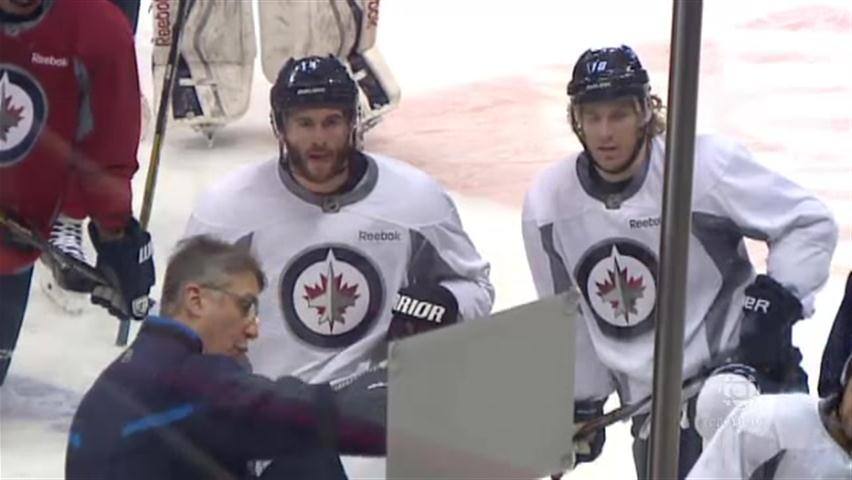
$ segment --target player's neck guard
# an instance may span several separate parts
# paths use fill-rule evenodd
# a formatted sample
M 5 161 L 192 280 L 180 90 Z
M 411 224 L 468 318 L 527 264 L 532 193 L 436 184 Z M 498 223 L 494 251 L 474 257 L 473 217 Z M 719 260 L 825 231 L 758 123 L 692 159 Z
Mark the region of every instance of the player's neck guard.
M 372 192 L 378 181 L 378 166 L 373 158 L 359 151 L 353 151 L 350 168 L 350 177 L 344 184 L 338 192 L 326 195 L 317 194 L 307 189 L 294 178 L 285 154 L 279 157 L 279 177 L 286 188 L 294 195 L 306 202 L 321 207 L 324 213 L 334 213 L 344 206 L 360 201 Z

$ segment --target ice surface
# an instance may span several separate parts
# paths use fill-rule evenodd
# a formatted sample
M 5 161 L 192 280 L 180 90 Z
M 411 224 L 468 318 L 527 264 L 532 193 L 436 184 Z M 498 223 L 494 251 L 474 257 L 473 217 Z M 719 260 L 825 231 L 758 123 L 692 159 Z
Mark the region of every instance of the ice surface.
M 666 92 L 671 1 L 616 0 L 585 2 L 462 0 L 402 0 L 382 2 L 379 45 L 402 88 L 403 102 L 367 139 L 367 148 L 397 156 L 432 173 L 453 190 L 464 224 L 482 254 L 492 262 L 498 310 L 535 298 L 520 239 L 520 204 L 531 179 L 545 164 L 578 147 L 565 120 L 565 86 L 573 61 L 588 47 L 627 43 L 634 46 L 651 72 L 655 92 Z M 841 298 L 846 273 L 852 269 L 852 169 L 849 107 L 852 96 L 852 15 L 848 1 L 776 0 L 717 0 L 705 3 L 698 129 L 732 135 L 744 141 L 759 159 L 814 190 L 832 208 L 841 226 L 841 241 L 833 262 L 831 280 L 818 297 L 815 317 L 796 326 L 795 334 L 814 387 L 823 345 Z M 67 316 L 47 301 L 34 282 L 28 313 L 7 384 L 0 391 L 0 478 L 62 478 L 67 430 L 75 405 L 102 368 L 121 351 L 113 345 L 117 323 L 102 310 L 89 306 L 81 316 Z M 164 149 L 151 226 L 160 276 L 168 253 L 180 234 L 197 195 L 210 183 L 235 167 L 270 157 L 277 151 L 267 120 L 267 83 L 257 65 L 250 110 L 243 119 L 217 133 L 212 150 L 202 136 L 189 130 L 169 129 Z M 630 478 L 634 476 L 627 423 L 609 428 L 607 445 L 600 459 L 573 472 L 570 478 Z M 144 2 L 137 40 L 142 85 L 151 102 L 150 51 L 151 26 Z M 151 144 L 149 138 L 139 149 L 141 168 L 134 181 L 138 213 Z M 371 478 L 384 469 L 374 461 L 353 461 L 347 467 L 354 478 Z M 754 245 L 752 250 L 758 263 L 764 250 Z

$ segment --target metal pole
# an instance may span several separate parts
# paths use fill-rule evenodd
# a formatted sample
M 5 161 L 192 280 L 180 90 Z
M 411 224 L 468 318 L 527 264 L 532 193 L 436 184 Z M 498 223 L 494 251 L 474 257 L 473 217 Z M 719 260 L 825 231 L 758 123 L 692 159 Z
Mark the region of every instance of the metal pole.
M 678 477 L 679 435 L 683 355 L 684 321 L 687 274 L 691 212 L 696 114 L 702 15 L 702 0 L 674 0 L 670 62 L 665 171 L 660 252 L 661 252 L 657 324 L 656 328 L 653 388 L 652 425 L 648 462 L 650 479 L 673 479 Z

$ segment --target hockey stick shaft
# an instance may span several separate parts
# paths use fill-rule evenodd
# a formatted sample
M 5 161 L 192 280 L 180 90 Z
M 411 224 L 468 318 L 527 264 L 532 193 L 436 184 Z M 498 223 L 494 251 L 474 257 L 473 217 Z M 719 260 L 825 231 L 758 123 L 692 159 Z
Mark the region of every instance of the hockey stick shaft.
M 649 412 L 653 398 L 649 395 L 640 401 L 622 406 L 603 415 L 585 423 L 574 433 L 574 440 L 580 439 L 596 431 L 624 420 Z M 706 363 L 697 374 L 684 381 L 682 388 L 682 398 L 689 398 L 696 393 L 708 376 L 717 368 L 732 361 L 738 349 L 734 348 L 723 352 Z
M 169 50 L 168 58 L 164 73 L 163 82 L 157 113 L 148 169 L 140 216 L 140 223 L 143 228 L 147 228 L 150 218 L 159 166 L 161 151 L 164 139 L 169 110 L 168 105 L 175 83 L 180 44 L 184 24 L 194 3 L 194 0 L 176 0 L 178 5 L 176 19 L 172 29 L 172 40 Z
M 159 167 L 161 153 L 169 111 L 168 104 L 175 84 L 177 64 L 180 48 L 180 40 L 184 29 L 183 25 L 195 0 L 176 0 L 178 5 L 176 18 L 172 28 L 172 39 L 169 51 L 167 64 L 165 69 L 155 126 L 140 216 L 140 223 L 143 229 L 147 229 L 150 219 Z M 115 345 L 124 346 L 128 343 L 130 323 L 129 319 L 120 321 Z

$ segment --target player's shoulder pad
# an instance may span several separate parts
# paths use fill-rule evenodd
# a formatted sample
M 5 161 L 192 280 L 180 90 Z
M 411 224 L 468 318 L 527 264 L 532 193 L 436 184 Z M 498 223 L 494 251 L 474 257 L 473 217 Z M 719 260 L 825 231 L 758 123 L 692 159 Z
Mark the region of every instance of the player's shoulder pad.
M 579 151 L 550 164 L 537 174 L 524 198 L 523 221 L 533 221 L 539 224 L 550 223 L 562 213 L 567 213 L 559 206 L 571 201 L 572 193 L 581 192 L 576 172 L 576 163 L 579 156 Z
M 264 161 L 257 162 L 242 166 L 231 172 L 214 183 L 199 196 L 193 210 L 193 216 L 207 224 L 228 226 L 245 224 L 248 219 L 256 217 L 260 211 L 257 202 L 263 202 L 263 192 L 276 192 L 280 187 L 277 158 Z
M 710 134 L 704 134 L 696 136 L 695 148 L 694 152 L 695 156 L 694 175 L 696 179 L 700 178 L 702 180 L 694 182 L 695 198 L 699 198 L 703 194 L 713 189 L 715 185 L 732 175 L 736 175 L 737 165 L 746 162 L 752 162 L 753 158 L 750 152 L 741 144 L 728 137 Z
M 366 208 L 388 221 L 411 227 L 440 223 L 455 214 L 455 206 L 446 189 L 438 180 L 422 170 L 389 156 L 365 152 L 364 153 L 375 161 L 378 171 L 378 181 L 374 190 L 364 201 L 359 203 L 357 208 Z
M 128 47 L 133 50 L 135 46 L 134 36 L 129 21 L 117 6 L 113 5 L 111 1 L 102 2 L 84 1 L 67 2 L 57 1 L 52 7 L 64 8 L 63 12 L 66 16 L 73 15 L 76 24 L 81 45 L 86 50 L 92 53 L 107 53 L 121 51 Z

